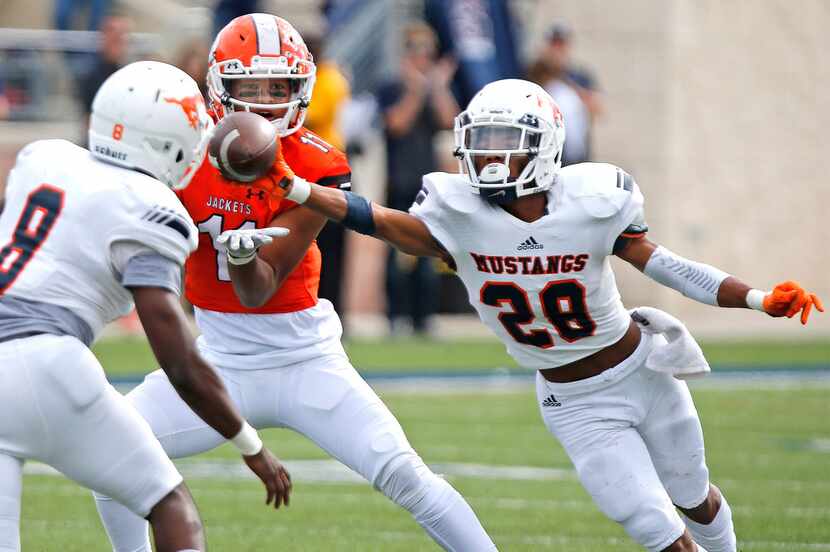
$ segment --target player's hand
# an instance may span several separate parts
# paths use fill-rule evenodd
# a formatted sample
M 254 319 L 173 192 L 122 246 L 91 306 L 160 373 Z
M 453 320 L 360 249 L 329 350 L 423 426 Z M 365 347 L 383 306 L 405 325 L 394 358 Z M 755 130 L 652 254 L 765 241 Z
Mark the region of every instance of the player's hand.
M 265 178 L 259 179 L 256 184 L 256 187 L 265 191 L 272 205 L 279 202 L 289 192 L 295 174 L 284 158 L 281 146 L 277 151 L 275 161 Z
M 267 448 L 263 447 L 258 454 L 250 456 L 243 456 L 244 461 L 263 483 L 267 490 L 267 495 L 266 504 L 270 504 L 273 500 L 274 507 L 278 509 L 282 503 L 289 506 L 289 499 L 292 488 L 291 478 L 287 470 Z
M 802 324 L 806 324 L 813 305 L 821 312 L 825 311 L 820 299 L 814 294 L 808 292 L 795 281 L 785 281 L 775 286 L 771 293 L 767 294 L 763 300 L 763 308 L 770 316 L 777 317 L 785 316 L 791 318 L 800 311 L 801 313 L 800 319 Z
M 289 234 L 289 229 L 280 227 L 269 227 L 258 229 L 242 229 L 223 231 L 216 240 L 218 244 L 225 244 L 229 262 L 237 265 L 246 264 L 251 261 L 256 255 L 257 250 L 264 245 L 272 242 L 274 237 L 283 237 Z

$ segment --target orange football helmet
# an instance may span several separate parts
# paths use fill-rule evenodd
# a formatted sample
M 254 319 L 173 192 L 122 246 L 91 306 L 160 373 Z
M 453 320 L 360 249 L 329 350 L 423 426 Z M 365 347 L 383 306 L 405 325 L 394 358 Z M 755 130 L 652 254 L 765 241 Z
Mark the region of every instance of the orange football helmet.
M 226 112 L 238 110 L 265 112 L 274 112 L 271 119 L 281 137 L 288 136 L 300 128 L 303 124 L 314 86 L 316 67 L 312 57 L 303 39 L 293 26 L 284 19 L 270 14 L 254 13 L 235 18 L 222 29 L 216 37 L 209 54 L 208 85 L 208 94 L 211 107 L 217 117 L 222 118 Z M 253 103 L 232 96 L 230 92 L 230 81 L 236 79 L 259 79 L 264 78 L 288 79 L 290 84 L 289 102 L 269 104 Z

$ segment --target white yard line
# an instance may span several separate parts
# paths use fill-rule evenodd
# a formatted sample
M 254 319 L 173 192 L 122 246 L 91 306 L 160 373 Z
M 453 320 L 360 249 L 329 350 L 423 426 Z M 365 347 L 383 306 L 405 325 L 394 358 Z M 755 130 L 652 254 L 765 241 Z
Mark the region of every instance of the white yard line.
M 575 473 L 570 469 L 549 468 L 514 465 L 492 465 L 448 462 L 431 464 L 431 468 L 437 473 L 448 476 L 490 480 L 527 481 L 576 481 Z M 295 481 L 313 483 L 348 484 L 366 484 L 364 479 L 340 463 L 334 460 L 290 460 L 285 463 Z M 208 479 L 229 481 L 242 479 L 249 480 L 255 478 L 242 463 L 235 460 L 217 460 L 190 459 L 175 462 L 185 479 Z M 484 497 L 468 497 L 474 501 L 479 501 L 493 507 L 506 510 L 543 509 L 558 509 L 587 511 L 596 508 L 589 500 L 563 500 L 552 498 L 513 498 L 488 496 Z M 830 507 L 790 507 L 782 509 L 735 505 L 732 509 L 744 515 L 772 514 L 795 519 L 830 519 Z M 24 467 L 24 473 L 32 475 L 60 476 L 58 472 L 49 466 L 36 462 L 28 462 Z M 812 487 L 816 482 L 796 481 L 776 481 L 777 486 Z M 331 496 L 333 500 L 349 500 L 349 493 L 339 491 Z M 739 485 L 746 482 L 729 481 L 724 483 Z M 366 499 L 363 495 L 354 494 L 356 500 Z

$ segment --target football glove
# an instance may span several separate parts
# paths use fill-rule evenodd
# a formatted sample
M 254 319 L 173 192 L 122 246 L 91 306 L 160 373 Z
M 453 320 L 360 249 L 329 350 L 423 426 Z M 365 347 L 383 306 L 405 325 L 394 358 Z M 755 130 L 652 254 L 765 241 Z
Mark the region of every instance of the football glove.
M 289 229 L 280 227 L 269 227 L 258 229 L 241 229 L 224 231 L 217 238 L 217 243 L 225 245 L 227 254 L 228 262 L 235 265 L 243 265 L 252 261 L 256 256 L 257 250 L 264 245 L 272 242 L 274 237 L 283 237 L 289 234 Z
M 800 311 L 801 313 L 800 319 L 802 324 L 806 324 L 813 305 L 819 312 L 824 312 L 824 307 L 818 296 L 803 289 L 796 281 L 786 281 L 778 284 L 763 300 L 763 310 L 772 317 L 780 317 L 784 316 L 791 318 Z
M 286 188 L 290 188 L 289 183 L 295 178 L 295 174 L 285 160 L 281 146 L 277 151 L 275 161 L 268 173 L 264 177 L 257 180 L 254 185 L 255 188 L 264 190 L 268 196 L 269 202 L 272 208 L 276 208 L 276 205 L 286 196 Z

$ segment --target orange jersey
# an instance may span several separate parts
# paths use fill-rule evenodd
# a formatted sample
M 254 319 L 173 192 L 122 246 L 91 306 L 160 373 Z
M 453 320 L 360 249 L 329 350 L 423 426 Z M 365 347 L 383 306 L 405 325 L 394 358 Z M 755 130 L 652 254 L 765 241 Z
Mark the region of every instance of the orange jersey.
M 244 228 L 261 228 L 269 226 L 276 216 L 298 205 L 288 200 L 277 202 L 269 201 L 264 191 L 247 185 L 226 180 L 206 159 L 188 186 L 177 194 L 200 231 L 198 248 L 186 261 L 185 289 L 188 300 L 199 308 L 220 312 L 262 314 L 295 312 L 314 306 L 317 302 L 322 255 L 313 241 L 305 255 L 275 294 L 265 305 L 257 308 L 246 308 L 240 303 L 231 284 L 224 248 L 215 248 L 215 240 L 222 231 Z M 302 128 L 296 132 L 279 140 L 285 160 L 295 173 L 310 182 L 347 189 L 351 180 L 350 169 L 345 155 L 306 129 Z

